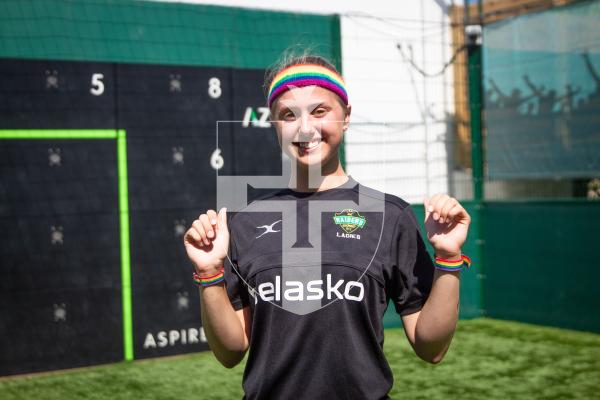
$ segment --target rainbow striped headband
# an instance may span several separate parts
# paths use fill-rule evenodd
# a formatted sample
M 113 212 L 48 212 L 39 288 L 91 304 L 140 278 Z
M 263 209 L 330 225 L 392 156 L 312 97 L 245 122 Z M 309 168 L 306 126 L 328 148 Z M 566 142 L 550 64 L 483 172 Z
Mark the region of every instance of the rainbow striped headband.
M 347 106 L 348 98 L 343 78 L 335 72 L 322 66 L 313 64 L 298 64 L 286 68 L 278 73 L 273 80 L 268 93 L 268 103 L 269 109 L 277 97 L 286 91 L 290 90 L 290 86 L 302 87 L 314 85 L 322 87 L 331 91 L 338 95 Z

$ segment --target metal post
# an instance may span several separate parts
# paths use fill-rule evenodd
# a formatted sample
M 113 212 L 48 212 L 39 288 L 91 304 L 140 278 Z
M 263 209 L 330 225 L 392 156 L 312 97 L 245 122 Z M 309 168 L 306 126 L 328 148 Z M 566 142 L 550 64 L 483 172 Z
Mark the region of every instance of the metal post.
M 339 73 L 343 75 L 342 66 L 342 55 L 341 32 L 341 17 L 337 13 L 334 17 L 334 21 L 332 25 L 332 54 L 336 68 L 337 68 Z M 345 172 L 348 173 L 346 166 L 346 144 L 345 135 L 344 135 L 340 146 L 339 155 L 341 165 Z
M 481 26 L 477 25 L 466 26 L 468 62 L 468 77 L 469 99 L 470 122 L 471 144 L 471 152 L 474 200 L 480 203 L 483 199 L 483 167 L 482 124 L 482 83 Z
M 482 30 L 481 25 L 471 25 L 465 27 L 467 44 L 469 101 L 471 144 L 471 154 L 474 208 L 472 230 L 471 234 L 475 237 L 476 251 L 475 257 L 477 264 L 480 290 L 479 294 L 480 310 L 482 317 L 486 314 L 484 291 L 485 270 L 484 265 L 484 239 L 483 234 L 484 220 L 483 204 L 484 196 L 484 173 L 482 131 L 482 111 L 483 107 L 482 84 L 482 56 L 481 52 L 482 42 Z

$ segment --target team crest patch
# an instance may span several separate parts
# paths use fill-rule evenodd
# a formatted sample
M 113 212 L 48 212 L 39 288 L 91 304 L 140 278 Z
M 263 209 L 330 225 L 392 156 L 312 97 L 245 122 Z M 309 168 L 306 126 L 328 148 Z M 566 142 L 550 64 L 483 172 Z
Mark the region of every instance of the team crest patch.
M 366 223 L 366 217 L 362 216 L 356 211 L 352 209 L 345 209 L 340 212 L 334 214 L 333 219 L 335 224 L 341 227 L 346 233 L 350 234 L 354 232 L 358 229 L 364 227 Z

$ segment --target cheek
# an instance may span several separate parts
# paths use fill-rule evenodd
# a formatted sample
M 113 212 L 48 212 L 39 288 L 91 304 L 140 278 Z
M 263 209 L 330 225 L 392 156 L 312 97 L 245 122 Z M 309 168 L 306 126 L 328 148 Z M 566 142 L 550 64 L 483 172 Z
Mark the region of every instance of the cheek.
M 321 131 L 323 136 L 327 137 L 328 142 L 333 145 L 338 145 L 341 143 L 343 136 L 343 123 L 336 121 L 329 121 L 321 125 Z
M 271 123 L 275 130 L 275 133 L 277 137 L 279 143 L 281 146 L 281 141 L 282 137 L 281 132 L 281 125 L 279 122 L 275 122 L 271 121 Z
M 284 127 L 286 124 L 279 122 L 273 122 L 275 129 L 277 138 L 281 151 L 291 157 L 293 155 L 291 149 L 292 143 L 291 145 L 292 138 L 286 132 L 288 131 Z
M 299 129 L 299 124 L 296 122 L 280 122 L 279 125 L 278 133 L 280 140 L 280 144 L 288 145 L 295 139 Z
M 273 125 L 275 129 L 278 142 L 280 146 L 281 148 L 286 140 L 286 129 L 284 128 L 284 124 L 281 122 L 272 122 Z

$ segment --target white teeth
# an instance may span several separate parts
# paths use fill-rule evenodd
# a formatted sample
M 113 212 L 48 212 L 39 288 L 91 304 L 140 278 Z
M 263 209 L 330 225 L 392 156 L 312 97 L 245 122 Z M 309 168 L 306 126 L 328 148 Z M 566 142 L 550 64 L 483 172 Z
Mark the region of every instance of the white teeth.
M 316 147 L 317 145 L 321 143 L 321 139 L 317 139 L 310 142 L 298 142 L 298 145 L 300 148 L 309 149 Z

